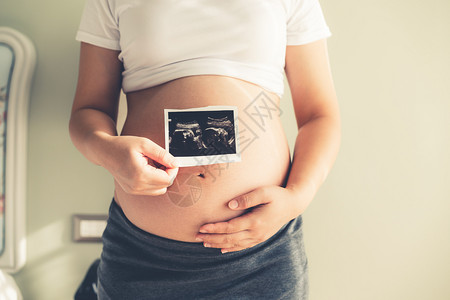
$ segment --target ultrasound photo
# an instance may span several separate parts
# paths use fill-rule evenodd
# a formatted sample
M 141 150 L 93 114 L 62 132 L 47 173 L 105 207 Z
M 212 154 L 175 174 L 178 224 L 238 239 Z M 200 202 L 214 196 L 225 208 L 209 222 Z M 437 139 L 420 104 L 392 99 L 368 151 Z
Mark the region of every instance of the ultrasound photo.
M 201 108 L 181 110 L 169 109 L 165 109 L 166 149 L 180 161 L 183 166 L 201 165 L 217 163 L 217 157 L 226 156 L 228 162 L 233 162 L 240 161 L 240 157 L 238 151 L 237 126 L 236 122 L 237 118 L 237 108 L 232 106 L 209 106 Z M 206 156 L 209 159 L 199 159 Z

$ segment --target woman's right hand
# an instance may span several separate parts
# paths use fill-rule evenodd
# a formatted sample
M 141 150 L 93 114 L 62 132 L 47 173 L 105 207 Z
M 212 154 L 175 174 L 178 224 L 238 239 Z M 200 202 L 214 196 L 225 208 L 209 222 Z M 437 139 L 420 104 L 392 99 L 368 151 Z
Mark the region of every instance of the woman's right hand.
M 107 169 L 126 193 L 137 195 L 160 195 L 165 193 L 177 174 L 178 170 L 174 157 L 154 142 L 146 138 L 134 136 L 117 136 L 116 124 L 120 91 L 122 83 L 123 64 L 117 58 L 121 51 L 103 48 L 87 43 L 81 43 L 80 56 L 79 79 L 72 109 L 70 124 L 69 128 L 72 141 L 79 151 L 90 161 Z
M 176 160 L 169 152 L 152 141 L 146 138 L 134 136 L 110 136 L 106 138 L 107 145 L 102 149 L 107 149 L 103 157 L 101 165 L 109 171 L 123 190 L 127 193 L 134 195 L 144 195 L 155 196 L 164 194 L 173 182 L 178 172 L 178 168 Z

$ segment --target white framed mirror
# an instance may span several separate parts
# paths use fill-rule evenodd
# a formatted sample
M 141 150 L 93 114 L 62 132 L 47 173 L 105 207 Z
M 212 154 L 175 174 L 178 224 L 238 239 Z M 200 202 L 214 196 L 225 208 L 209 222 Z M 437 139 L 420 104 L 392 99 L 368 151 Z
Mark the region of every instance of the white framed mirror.
M 16 30 L 6 27 L 0 27 L 0 269 L 9 272 L 16 272 L 25 264 L 26 256 L 26 175 L 27 137 L 29 95 L 32 77 L 36 62 L 36 55 L 34 46 L 28 38 Z

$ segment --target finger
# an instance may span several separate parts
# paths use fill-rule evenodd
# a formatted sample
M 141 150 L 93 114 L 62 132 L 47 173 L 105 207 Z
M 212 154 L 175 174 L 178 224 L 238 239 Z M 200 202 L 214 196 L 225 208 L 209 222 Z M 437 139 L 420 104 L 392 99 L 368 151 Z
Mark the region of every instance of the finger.
M 167 187 L 164 187 L 164 188 L 157 189 L 159 188 L 153 189 L 148 189 L 134 192 L 133 195 L 142 196 L 159 196 L 165 194 L 167 191 Z
M 199 232 L 202 233 L 226 234 L 229 234 L 247 230 L 252 227 L 252 222 L 251 214 L 249 213 L 236 218 L 229 220 L 231 221 L 223 222 L 206 224 L 200 227 Z
M 258 244 L 252 241 L 251 241 L 247 243 L 247 244 L 235 247 L 227 247 L 221 248 L 221 252 L 224 254 L 230 252 L 234 252 L 244 250 L 252 247 Z
M 148 176 L 142 174 L 132 178 L 122 178 L 122 180 L 118 180 L 119 184 L 126 190 L 133 193 L 147 193 L 145 192 L 167 188 L 169 185 L 170 178 L 169 180 L 167 173 L 165 176 L 168 178 L 161 180 L 155 180 L 154 177 Z
M 172 169 L 167 169 L 166 171 L 170 178 L 170 182 L 168 186 L 171 186 L 173 183 L 178 173 L 179 169 L 180 168 L 174 168 Z
M 153 196 L 157 196 L 165 194 L 167 191 L 167 187 L 165 187 L 160 189 L 154 190 L 154 189 L 149 192 L 148 195 Z
M 143 175 L 142 181 L 147 182 L 152 185 L 162 185 L 169 186 L 170 182 L 175 178 L 173 175 L 173 171 L 172 171 L 170 176 L 169 173 L 164 170 L 156 168 L 150 165 L 147 165 L 145 169 L 146 171 Z
M 155 185 L 145 185 L 137 186 L 123 185 L 121 184 L 122 189 L 126 192 L 133 195 L 140 195 L 155 196 L 164 194 L 167 190 L 167 186 Z
M 145 171 L 146 169 L 144 181 L 146 181 L 150 183 L 151 184 L 157 184 L 164 185 L 168 187 L 172 185 L 179 171 L 179 168 L 169 168 L 163 167 L 162 169 L 149 164 L 144 167 Z
M 257 189 L 253 191 L 239 196 L 230 201 L 229 200 L 228 206 L 230 209 L 237 210 L 243 210 L 263 204 L 265 204 L 269 202 L 267 197 L 265 197 L 261 189 Z
M 218 245 L 222 245 L 216 248 L 219 248 L 226 247 L 226 245 L 238 245 L 240 242 L 249 238 L 249 232 L 247 231 L 240 231 L 240 232 L 229 234 L 197 234 L 196 236 L 196 240 L 207 244 Z
M 243 240 L 236 243 L 230 243 L 226 244 L 218 243 L 219 244 L 211 243 L 204 243 L 204 247 L 210 248 L 227 249 L 239 249 L 239 250 L 247 248 L 254 244 L 255 244 L 253 240 L 249 239 L 245 239 L 247 240 Z M 238 250 L 233 250 L 236 251 Z
M 167 167 L 172 168 L 176 168 L 178 167 L 178 163 L 175 157 L 169 153 L 169 152 L 152 141 L 148 139 L 145 140 L 147 141 L 143 146 L 143 154 L 153 160 Z
M 168 186 L 172 185 L 179 170 L 179 167 L 174 168 L 170 168 L 162 165 L 157 162 L 152 160 L 148 158 L 146 158 L 147 162 L 145 165 L 146 168 L 152 172 L 152 177 L 155 173 L 159 173 L 161 175 L 161 179 L 165 181 L 165 177 L 161 171 L 165 172 L 168 176 L 169 182 L 167 182 L 167 186 Z

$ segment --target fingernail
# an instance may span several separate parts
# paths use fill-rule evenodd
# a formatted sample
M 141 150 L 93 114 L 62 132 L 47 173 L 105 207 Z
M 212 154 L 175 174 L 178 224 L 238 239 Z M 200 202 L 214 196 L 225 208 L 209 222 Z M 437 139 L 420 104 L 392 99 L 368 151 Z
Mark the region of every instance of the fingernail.
M 171 163 L 172 165 L 172 166 L 176 168 L 177 167 L 179 166 L 179 162 L 178 161 L 174 156 Z
M 204 247 L 211 247 L 211 244 L 207 243 L 204 243 Z
M 202 242 L 204 240 L 202 238 L 198 237 L 196 237 L 195 240 L 199 242 Z
M 221 253 L 224 254 L 230 252 L 226 250 L 221 250 Z
M 176 177 L 175 175 L 171 180 L 169 184 L 170 187 L 172 184 L 173 184 Z
M 208 233 L 208 231 L 204 229 L 200 229 L 199 232 L 202 233 Z
M 234 209 L 238 208 L 238 202 L 235 200 L 231 200 L 233 201 L 230 201 L 228 205 L 230 207 L 228 208 Z

